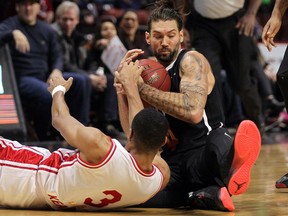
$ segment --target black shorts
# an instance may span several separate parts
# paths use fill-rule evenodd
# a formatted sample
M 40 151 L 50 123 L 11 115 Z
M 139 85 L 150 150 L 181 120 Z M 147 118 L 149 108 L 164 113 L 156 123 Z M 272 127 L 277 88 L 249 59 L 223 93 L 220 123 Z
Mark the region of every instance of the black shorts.
M 228 130 L 225 128 L 219 128 L 214 130 L 207 135 L 205 144 L 195 149 L 191 149 L 183 153 L 168 154 L 163 157 L 169 165 L 171 172 L 170 180 L 166 188 L 142 206 L 143 207 L 176 207 L 184 205 L 189 192 L 198 190 L 213 185 L 224 186 L 226 181 L 228 181 L 229 170 L 232 163 L 234 153 L 233 142 L 233 138 L 228 135 Z

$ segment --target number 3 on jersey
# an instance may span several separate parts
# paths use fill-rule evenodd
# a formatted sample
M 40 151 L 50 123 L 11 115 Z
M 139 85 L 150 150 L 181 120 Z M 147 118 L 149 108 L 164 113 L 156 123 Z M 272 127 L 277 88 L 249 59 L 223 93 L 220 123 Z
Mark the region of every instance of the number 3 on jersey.
M 111 199 L 105 198 L 100 200 L 100 203 L 94 204 L 96 203 L 91 203 L 94 201 L 90 198 L 86 198 L 84 202 L 84 204 L 95 207 L 100 208 L 101 208 L 110 204 L 110 203 L 114 203 L 120 201 L 122 196 L 120 193 L 114 190 L 107 190 L 103 192 L 106 195 L 111 195 L 112 197 Z

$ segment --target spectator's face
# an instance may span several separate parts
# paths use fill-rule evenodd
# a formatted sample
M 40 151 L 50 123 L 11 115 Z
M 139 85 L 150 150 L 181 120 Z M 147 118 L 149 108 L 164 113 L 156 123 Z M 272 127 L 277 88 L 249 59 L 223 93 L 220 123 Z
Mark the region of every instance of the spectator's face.
M 35 24 L 37 20 L 37 16 L 40 10 L 40 4 L 38 3 L 33 3 L 28 0 L 21 3 L 16 4 L 16 10 L 20 19 L 29 25 L 33 25 Z
M 113 38 L 117 33 L 115 25 L 112 22 L 108 21 L 107 22 L 103 22 L 101 25 L 101 36 L 106 39 L 110 39 L 109 40 Z
M 166 21 L 162 21 L 152 22 L 151 29 L 150 33 L 146 32 L 146 39 L 147 43 L 151 45 L 151 48 L 156 58 L 165 66 L 170 64 L 176 57 L 181 48 L 181 44 L 183 41 L 183 30 L 179 31 L 175 20 L 170 20 Z
M 69 8 L 68 10 L 62 12 L 60 16 L 58 17 L 57 21 L 61 28 L 63 32 L 63 34 L 69 37 L 70 37 L 72 33 L 75 29 L 79 22 L 79 17 L 77 13 L 73 8 Z
M 128 35 L 135 35 L 136 32 L 139 26 L 138 18 L 136 13 L 132 11 L 129 11 L 125 13 L 120 23 L 119 27 L 123 29 Z

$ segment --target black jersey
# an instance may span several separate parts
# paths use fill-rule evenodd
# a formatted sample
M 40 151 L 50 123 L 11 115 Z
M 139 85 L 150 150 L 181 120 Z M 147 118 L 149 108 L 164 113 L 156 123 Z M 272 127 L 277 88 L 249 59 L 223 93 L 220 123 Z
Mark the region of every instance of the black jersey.
M 195 148 L 205 144 L 206 137 L 213 129 L 218 128 L 223 126 L 224 119 L 224 115 L 222 107 L 221 100 L 219 93 L 216 87 L 214 86 L 213 90 L 208 96 L 202 121 L 197 124 L 193 124 L 186 122 L 182 121 L 171 116 L 166 114 L 168 120 L 172 131 L 174 135 L 179 141 L 179 143 L 175 151 L 184 151 L 188 149 Z M 171 65 L 166 68 L 168 70 L 171 80 L 171 92 L 179 92 L 180 79 L 179 73 L 180 63 L 184 55 L 188 51 L 182 50 L 179 54 L 176 60 L 171 67 Z

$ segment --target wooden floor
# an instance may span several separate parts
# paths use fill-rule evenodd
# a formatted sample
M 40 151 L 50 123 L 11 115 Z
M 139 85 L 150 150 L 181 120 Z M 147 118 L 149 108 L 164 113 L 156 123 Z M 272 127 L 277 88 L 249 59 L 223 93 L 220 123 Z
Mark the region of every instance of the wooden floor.
M 276 189 L 274 185 L 276 180 L 286 173 L 288 172 L 288 134 L 279 133 L 275 136 L 274 134 L 267 136 L 279 144 L 275 144 L 263 143 L 260 155 L 254 167 L 253 167 L 250 185 L 246 193 L 241 195 L 232 197 L 236 210 L 232 212 L 207 211 L 201 210 L 148 209 L 129 209 L 120 211 L 95 213 L 69 212 L 41 211 L 11 210 L 0 209 L 0 216 L 7 216 L 11 215 L 24 216 L 68 216 L 72 215 L 79 216 L 97 215 L 101 216 L 103 215 L 107 216 L 126 215 L 147 215 L 151 216 L 156 215 L 185 215 L 202 216 L 206 215 L 241 216 L 281 216 L 288 215 L 288 189 Z

